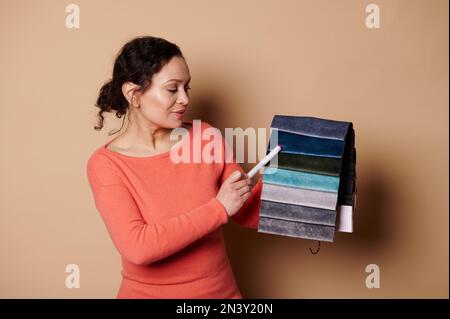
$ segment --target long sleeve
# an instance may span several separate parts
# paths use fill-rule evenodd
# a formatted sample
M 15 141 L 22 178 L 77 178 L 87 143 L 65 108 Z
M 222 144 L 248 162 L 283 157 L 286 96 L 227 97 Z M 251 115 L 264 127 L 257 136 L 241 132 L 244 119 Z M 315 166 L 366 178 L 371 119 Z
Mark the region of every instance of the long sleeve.
M 250 228 L 257 229 L 259 222 L 259 215 L 261 204 L 262 182 L 262 176 L 260 176 L 258 180 L 252 188 L 251 191 L 251 195 L 237 213 L 231 217 L 231 219 L 242 226 Z M 246 174 L 240 164 L 236 163 L 235 157 L 230 147 L 225 138 L 222 138 L 222 149 L 223 155 L 222 174 L 220 180 L 220 186 L 234 171 L 239 170 L 242 174 Z M 232 159 L 227 161 L 226 162 L 225 158 Z
M 131 194 L 125 185 L 116 178 L 113 172 L 105 175 L 104 166 L 90 165 L 88 169 L 88 174 L 95 201 L 95 205 L 100 213 L 114 244 L 122 256 L 124 258 L 135 264 L 144 265 L 160 260 L 180 250 L 224 224 L 228 222 L 228 215 L 224 206 L 214 197 L 200 206 L 158 223 L 147 223 L 143 218 Z M 99 168 L 99 171 L 95 171 L 95 167 Z
M 242 226 L 250 228 L 257 229 L 259 221 L 259 215 L 261 203 L 262 183 L 262 177 L 260 177 L 257 183 L 252 187 L 250 196 L 236 214 L 231 217 L 232 220 Z M 246 174 L 240 165 L 234 162 L 232 163 L 225 163 L 223 174 L 221 180 L 221 185 L 234 171 L 238 170 L 243 174 Z

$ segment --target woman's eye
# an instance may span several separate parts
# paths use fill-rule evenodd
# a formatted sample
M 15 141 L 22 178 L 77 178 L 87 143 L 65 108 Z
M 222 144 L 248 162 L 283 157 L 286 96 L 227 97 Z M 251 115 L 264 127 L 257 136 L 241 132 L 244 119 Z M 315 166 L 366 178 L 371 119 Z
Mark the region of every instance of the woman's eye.
M 176 89 L 171 89 L 173 90 L 169 89 L 168 90 L 169 92 L 174 93 L 178 90 Z M 190 87 L 186 87 L 185 90 L 187 91 L 192 89 Z

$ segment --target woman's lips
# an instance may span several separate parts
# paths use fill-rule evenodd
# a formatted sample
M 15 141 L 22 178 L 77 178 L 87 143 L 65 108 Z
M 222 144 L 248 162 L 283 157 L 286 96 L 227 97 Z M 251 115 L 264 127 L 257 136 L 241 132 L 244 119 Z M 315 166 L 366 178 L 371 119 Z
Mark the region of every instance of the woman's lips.
M 181 119 L 181 117 L 182 119 L 186 111 L 181 111 L 179 112 L 173 112 L 177 118 Z

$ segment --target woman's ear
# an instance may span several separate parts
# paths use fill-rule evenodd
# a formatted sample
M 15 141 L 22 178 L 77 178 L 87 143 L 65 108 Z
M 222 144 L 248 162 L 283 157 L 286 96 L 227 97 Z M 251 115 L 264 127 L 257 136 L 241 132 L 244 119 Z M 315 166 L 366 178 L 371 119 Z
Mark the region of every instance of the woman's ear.
M 139 102 L 138 97 L 136 92 L 139 87 L 139 86 L 131 82 L 124 82 L 122 86 L 122 92 L 125 97 L 130 105 L 134 107 L 139 107 Z

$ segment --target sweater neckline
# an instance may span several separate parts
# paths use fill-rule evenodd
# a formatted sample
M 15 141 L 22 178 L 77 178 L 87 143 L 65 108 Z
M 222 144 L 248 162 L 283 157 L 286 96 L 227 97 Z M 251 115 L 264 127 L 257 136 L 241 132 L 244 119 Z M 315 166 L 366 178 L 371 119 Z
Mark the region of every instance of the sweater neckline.
M 173 145 L 169 150 L 164 152 L 152 155 L 146 156 L 132 156 L 113 151 L 106 147 L 120 136 L 118 136 L 112 139 L 106 143 L 101 147 L 101 150 L 108 153 L 113 154 L 120 157 L 125 158 L 137 160 L 146 160 L 155 159 L 163 157 L 170 156 L 171 152 L 171 150 L 175 147 L 180 147 L 182 146 L 189 140 L 192 133 L 192 127 L 193 129 L 192 121 L 188 122 L 182 122 L 185 124 L 190 124 L 190 126 L 187 133 L 185 134 L 187 135 L 182 138 L 182 140 Z

